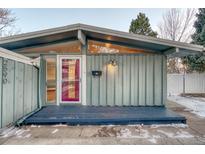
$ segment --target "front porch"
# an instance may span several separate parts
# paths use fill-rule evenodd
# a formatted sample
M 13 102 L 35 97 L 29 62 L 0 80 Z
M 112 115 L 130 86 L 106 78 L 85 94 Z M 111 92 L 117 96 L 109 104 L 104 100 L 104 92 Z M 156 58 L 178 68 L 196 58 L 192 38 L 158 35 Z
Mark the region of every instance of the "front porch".
M 57 106 L 52 105 L 44 107 L 40 110 L 24 120 L 23 124 L 29 125 L 33 124 L 40 125 L 63 124 L 74 125 L 103 125 L 114 124 L 118 125 L 137 124 L 161 124 L 182 123 L 186 123 L 185 117 L 181 116 L 170 110 L 164 107 L 109 107 L 111 106 L 104 107 L 100 106 L 96 107 L 92 106 L 78 106 L 74 105 L 70 106 Z

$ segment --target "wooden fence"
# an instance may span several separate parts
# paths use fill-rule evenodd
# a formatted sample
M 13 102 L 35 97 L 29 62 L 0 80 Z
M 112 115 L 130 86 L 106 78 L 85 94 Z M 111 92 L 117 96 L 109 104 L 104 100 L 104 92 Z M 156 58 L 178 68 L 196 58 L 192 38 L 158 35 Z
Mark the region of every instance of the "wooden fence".
M 10 124 L 14 122 L 38 108 L 38 68 L 35 66 L 33 64 L 28 58 L 21 55 L 16 54 L 1 48 L 0 49 L 0 128 L 5 127 Z

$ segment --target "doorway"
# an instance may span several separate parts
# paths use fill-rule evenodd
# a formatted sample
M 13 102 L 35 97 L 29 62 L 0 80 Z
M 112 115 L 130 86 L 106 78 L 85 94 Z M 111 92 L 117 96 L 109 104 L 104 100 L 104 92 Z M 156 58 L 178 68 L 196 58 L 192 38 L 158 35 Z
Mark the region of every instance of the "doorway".
M 58 85 L 59 93 L 58 91 L 59 104 L 77 104 L 81 103 L 81 62 L 81 57 L 79 56 L 58 56 Z

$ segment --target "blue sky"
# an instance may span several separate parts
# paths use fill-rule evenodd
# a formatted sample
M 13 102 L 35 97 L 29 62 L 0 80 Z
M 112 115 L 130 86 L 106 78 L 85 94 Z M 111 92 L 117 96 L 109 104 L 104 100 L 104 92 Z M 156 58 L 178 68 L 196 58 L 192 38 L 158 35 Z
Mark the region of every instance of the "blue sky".
M 16 22 L 16 27 L 19 28 L 22 33 L 39 30 L 50 28 L 72 24 L 77 23 L 82 23 L 87 24 L 119 30 L 124 31 L 128 31 L 131 20 L 136 17 L 139 12 L 145 13 L 149 18 L 152 27 L 155 31 L 158 24 L 162 18 L 162 14 L 167 10 L 165 9 L 141 9 L 143 8 L 137 9 L 138 8 L 134 9 L 12 9 L 13 14 L 14 13 L 18 20 Z

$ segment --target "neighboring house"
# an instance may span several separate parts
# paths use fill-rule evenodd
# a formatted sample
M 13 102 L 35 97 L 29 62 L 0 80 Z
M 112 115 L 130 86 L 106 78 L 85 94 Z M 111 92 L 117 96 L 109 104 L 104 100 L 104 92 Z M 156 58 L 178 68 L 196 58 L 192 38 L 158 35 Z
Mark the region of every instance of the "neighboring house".
M 177 56 L 181 56 L 189 54 L 194 54 L 199 52 L 203 52 L 204 48 L 201 46 L 184 43 L 145 36 L 139 35 L 92 26 L 81 24 L 74 24 L 74 25 L 27 33 L 0 39 L 0 47 L 26 56 L 32 58 L 40 58 L 39 79 L 40 83 L 39 92 L 40 96 L 39 98 L 40 106 L 70 104 L 78 104 L 88 106 L 164 106 L 166 102 L 167 92 L 167 84 L 166 61 L 168 55 Z

